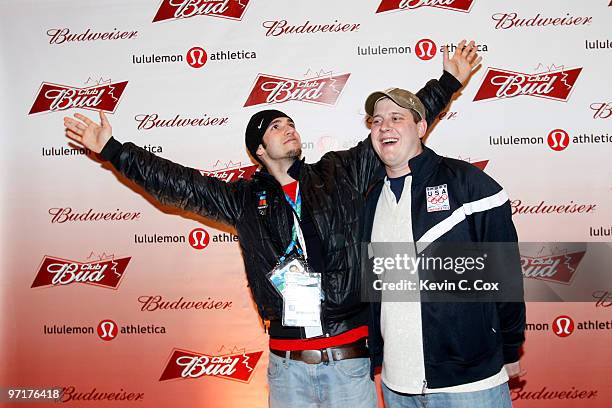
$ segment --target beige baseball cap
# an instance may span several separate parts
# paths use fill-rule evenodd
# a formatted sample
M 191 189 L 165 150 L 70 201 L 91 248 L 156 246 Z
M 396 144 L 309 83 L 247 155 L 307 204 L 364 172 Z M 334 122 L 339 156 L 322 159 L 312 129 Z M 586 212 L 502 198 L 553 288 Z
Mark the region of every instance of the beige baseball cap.
M 365 104 L 365 110 L 368 115 L 373 116 L 375 104 L 382 98 L 387 97 L 400 106 L 407 109 L 411 109 L 415 111 L 420 115 L 421 119 L 426 119 L 426 114 L 425 107 L 417 96 L 411 92 L 400 88 L 390 88 L 383 91 L 378 91 L 371 94 L 367 97 Z

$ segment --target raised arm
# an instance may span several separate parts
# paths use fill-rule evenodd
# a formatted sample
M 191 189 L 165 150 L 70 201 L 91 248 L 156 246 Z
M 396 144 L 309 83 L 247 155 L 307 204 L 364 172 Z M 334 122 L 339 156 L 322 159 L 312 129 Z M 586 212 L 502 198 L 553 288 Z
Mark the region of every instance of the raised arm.
M 449 54 L 447 47 L 443 47 L 443 67 L 444 71 L 441 77 L 437 81 L 431 80 L 420 90 L 416 94 L 425 106 L 426 110 L 426 120 L 429 128 L 437 117 L 446 107 L 450 101 L 453 94 L 459 90 L 468 80 L 474 71 L 479 65 L 482 59 L 476 52 L 476 46 L 474 41 L 467 42 L 463 40 L 458 43 L 452 58 Z
M 427 82 L 416 94 L 423 103 L 426 109 L 426 121 L 430 127 L 437 117 L 448 105 L 454 93 L 458 91 L 478 66 L 482 58 L 477 55 L 474 41 L 467 43 L 463 39 L 458 45 L 452 57 L 449 56 L 448 50 L 444 47 L 443 58 L 443 64 L 444 72 L 438 80 L 433 79 Z M 353 148 L 343 151 L 330 152 L 323 157 L 317 166 L 322 166 L 338 165 L 342 166 L 350 177 L 350 181 L 359 192 L 365 193 L 382 166 L 380 161 L 373 150 L 369 137 Z
M 81 114 L 75 114 L 75 119 L 65 116 L 66 136 L 78 143 L 100 155 L 105 160 L 109 160 L 120 173 L 142 187 L 162 203 L 184 209 L 220 221 L 233 225 L 241 215 L 244 191 L 244 183 L 227 183 L 214 177 L 203 176 L 198 170 L 182 166 L 157 156 L 131 143 L 121 144 L 112 137 L 112 128 L 105 114 L 100 110 L 100 124 Z

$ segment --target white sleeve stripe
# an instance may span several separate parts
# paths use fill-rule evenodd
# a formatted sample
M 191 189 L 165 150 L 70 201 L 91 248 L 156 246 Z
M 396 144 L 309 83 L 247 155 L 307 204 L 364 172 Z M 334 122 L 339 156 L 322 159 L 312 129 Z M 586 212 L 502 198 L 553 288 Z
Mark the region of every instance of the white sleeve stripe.
M 503 188 L 497 193 L 491 196 L 485 197 L 476 201 L 471 202 L 463 204 L 465 211 L 466 215 L 470 215 L 477 212 L 481 212 L 486 211 L 490 209 L 498 207 L 504 204 L 509 198 L 507 194 Z
M 471 202 L 465 203 L 454 211 L 451 215 L 431 228 L 418 240 L 417 244 L 427 244 L 435 241 L 454 227 L 466 218 L 466 215 L 470 215 L 478 212 L 482 212 L 501 206 L 509 199 L 507 193 L 502 189 L 496 194 Z M 426 248 L 419 246 L 419 252 Z

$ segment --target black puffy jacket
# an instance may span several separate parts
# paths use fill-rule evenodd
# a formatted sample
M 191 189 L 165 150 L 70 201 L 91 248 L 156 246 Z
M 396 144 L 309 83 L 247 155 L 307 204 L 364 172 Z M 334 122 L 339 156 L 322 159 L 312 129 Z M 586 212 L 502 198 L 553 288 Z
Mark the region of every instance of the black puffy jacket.
M 237 232 L 250 288 L 261 317 L 273 321 L 281 320 L 282 300 L 266 276 L 291 240 L 292 215 L 279 183 L 265 171 L 257 172 L 251 180 L 227 183 L 216 178 L 203 176 L 198 170 L 185 167 L 156 156 L 132 143 L 121 144 L 112 138 L 101 153 L 102 158 L 110 161 L 119 172 L 142 187 L 162 203 L 181 208 L 234 226 Z M 321 315 L 324 334 L 332 336 L 367 323 L 368 308 L 360 300 L 359 266 L 363 208 L 365 203 L 365 194 L 374 175 L 381 165 L 368 138 L 349 150 L 327 153 L 316 163 L 309 165 L 298 159 L 287 173 L 299 181 L 304 207 L 309 210 L 316 230 L 322 243 L 325 269 L 322 278 L 322 286 L 325 295 Z M 446 72 L 437 80 L 431 80 L 417 94 L 427 108 L 427 121 L 430 125 L 461 85 L 453 76 Z M 264 191 L 268 207 L 263 214 L 258 210 L 259 199 Z

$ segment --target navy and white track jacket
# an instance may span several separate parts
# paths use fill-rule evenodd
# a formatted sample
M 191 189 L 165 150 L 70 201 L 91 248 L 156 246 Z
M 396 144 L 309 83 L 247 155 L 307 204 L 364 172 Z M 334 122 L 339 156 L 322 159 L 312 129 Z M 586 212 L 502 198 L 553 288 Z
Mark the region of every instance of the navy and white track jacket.
M 517 234 L 511 218 L 511 207 L 506 193 L 500 185 L 478 168 L 464 161 L 440 157 L 432 150 L 423 145 L 423 152 L 409 161 L 412 177 L 411 191 L 413 236 L 416 244 L 446 241 L 473 242 L 517 242 Z M 504 364 L 518 361 L 520 347 L 524 341 L 525 315 L 525 302 L 470 303 L 464 302 L 443 303 L 432 302 L 421 305 L 423 349 L 427 388 L 441 388 L 469 383 L 489 377 L 499 372 Z M 372 361 L 372 376 L 376 367 L 383 363 L 383 342 L 380 325 L 380 303 L 372 302 L 370 310 L 369 345 Z M 373 221 L 383 183 L 382 178 L 368 192 L 364 228 L 364 241 L 371 241 Z M 450 208 L 442 211 L 427 212 L 426 188 L 447 184 Z M 520 261 L 517 250 L 516 273 L 520 275 Z M 522 277 L 517 276 L 520 286 L 522 294 Z

